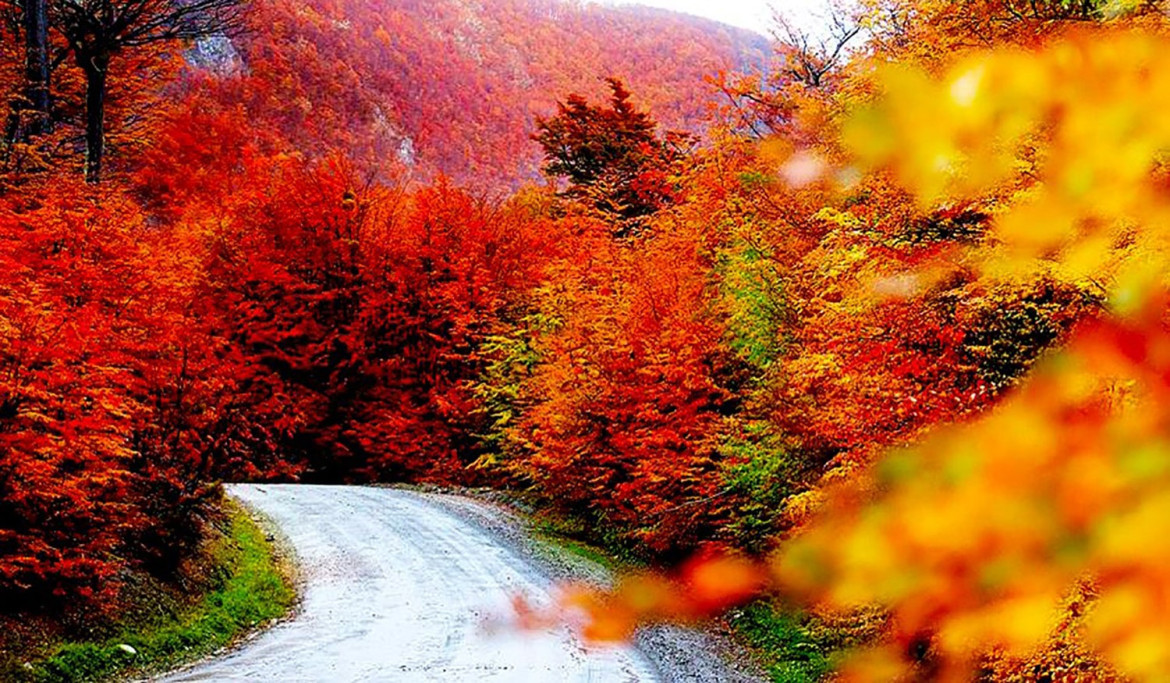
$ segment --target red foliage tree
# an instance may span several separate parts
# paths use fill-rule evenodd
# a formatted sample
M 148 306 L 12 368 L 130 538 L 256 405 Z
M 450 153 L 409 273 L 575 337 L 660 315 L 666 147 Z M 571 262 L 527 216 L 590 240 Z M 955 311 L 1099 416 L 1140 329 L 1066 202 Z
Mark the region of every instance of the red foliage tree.
M 115 191 L 95 193 L 66 178 L 53 177 L 48 201 L 13 198 L 0 204 L 0 249 L 5 281 L 0 302 L 2 385 L 0 389 L 0 437 L 4 454 L 0 470 L 0 503 L 5 521 L 0 529 L 0 593 L 17 608 L 67 604 L 76 597 L 108 592 L 119 568 L 138 563 L 163 572 L 185 555 L 200 536 L 197 520 L 214 490 L 197 465 L 206 454 L 190 431 L 195 425 L 174 419 L 181 412 L 191 413 L 184 374 L 171 371 L 189 365 L 187 352 L 200 344 L 187 327 L 191 272 L 172 256 L 176 243 L 152 236 L 134 201 Z

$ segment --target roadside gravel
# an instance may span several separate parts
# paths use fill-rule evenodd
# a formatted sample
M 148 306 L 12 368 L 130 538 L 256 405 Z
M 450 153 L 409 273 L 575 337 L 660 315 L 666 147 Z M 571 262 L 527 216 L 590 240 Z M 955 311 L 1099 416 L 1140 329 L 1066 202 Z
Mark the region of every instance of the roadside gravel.
M 652 662 L 660 680 L 666 683 L 761 683 L 768 679 L 761 669 L 753 663 L 748 652 L 727 634 L 669 625 L 656 625 L 640 629 L 633 644 Z M 613 579 L 609 570 L 601 565 L 541 539 L 525 518 L 506 503 L 492 501 L 483 497 L 434 492 L 421 492 L 422 496 L 484 530 L 528 558 L 554 583 L 581 582 L 603 587 L 612 585 Z

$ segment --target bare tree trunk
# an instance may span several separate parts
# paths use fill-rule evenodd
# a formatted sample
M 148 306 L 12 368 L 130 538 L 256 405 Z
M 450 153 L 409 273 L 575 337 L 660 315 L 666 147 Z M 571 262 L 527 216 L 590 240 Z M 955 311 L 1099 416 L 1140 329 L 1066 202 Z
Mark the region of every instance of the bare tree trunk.
M 5 163 L 9 160 L 13 144 L 27 142 L 33 137 L 49 131 L 51 125 L 50 112 L 48 29 L 47 0 L 23 0 L 21 26 L 25 35 L 25 79 L 22 95 L 14 101 L 8 114 L 0 151 Z
M 89 183 L 101 182 L 104 159 L 104 117 L 107 92 L 108 67 L 111 56 L 126 50 L 137 51 L 153 44 L 177 46 L 183 42 L 223 33 L 244 25 L 243 0 L 43 0 L 51 3 L 53 26 L 67 41 L 73 57 L 86 77 L 86 149 L 85 176 Z
M 101 180 L 104 152 L 104 109 L 106 96 L 108 59 L 98 58 L 89 58 L 82 66 L 86 79 L 86 165 L 85 172 L 87 183 L 97 183 Z
M 23 124 L 20 138 L 24 140 L 50 131 L 51 124 L 50 111 L 50 67 L 48 43 L 48 13 L 47 0 L 24 0 L 24 26 L 26 41 L 25 97 L 27 101 L 24 112 L 27 119 Z

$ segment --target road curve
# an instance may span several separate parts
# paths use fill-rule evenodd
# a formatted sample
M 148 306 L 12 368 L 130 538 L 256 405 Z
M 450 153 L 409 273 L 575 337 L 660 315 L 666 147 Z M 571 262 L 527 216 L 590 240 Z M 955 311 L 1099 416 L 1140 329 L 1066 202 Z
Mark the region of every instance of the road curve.
M 419 494 L 398 489 L 288 485 L 234 485 L 229 493 L 276 522 L 296 553 L 303 583 L 303 605 L 294 619 L 278 625 L 236 650 L 156 680 L 166 683 L 220 681 L 326 682 L 337 683 L 384 681 L 588 681 L 659 681 L 654 665 L 635 647 L 587 648 L 566 628 L 535 633 L 484 628 L 484 621 L 509 615 L 511 597 L 520 593 L 536 606 L 549 604 L 554 584 L 533 562 L 483 529 Z

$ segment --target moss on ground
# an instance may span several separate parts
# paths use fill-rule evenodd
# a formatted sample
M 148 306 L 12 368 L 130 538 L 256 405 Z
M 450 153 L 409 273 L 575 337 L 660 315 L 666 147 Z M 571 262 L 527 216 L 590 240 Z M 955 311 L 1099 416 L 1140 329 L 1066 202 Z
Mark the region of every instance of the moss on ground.
M 64 683 L 105 681 L 170 668 L 199 658 L 227 646 L 254 629 L 288 614 L 296 599 L 294 587 L 269 538 L 243 508 L 232 501 L 225 502 L 225 516 L 209 540 L 199 569 L 209 580 L 201 597 L 178 601 L 173 594 L 176 587 L 143 581 L 118 621 L 85 629 L 102 636 L 41 642 L 20 657 L 10 654 L 7 668 L 0 663 L 0 680 Z M 169 605 L 166 609 L 152 609 L 153 604 Z

